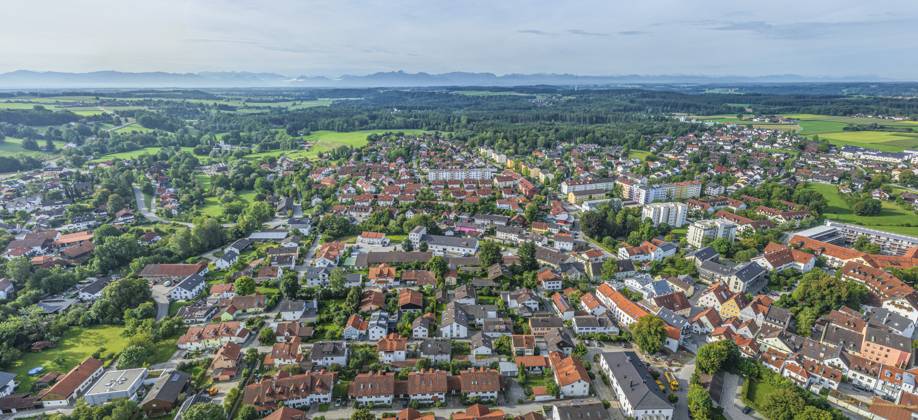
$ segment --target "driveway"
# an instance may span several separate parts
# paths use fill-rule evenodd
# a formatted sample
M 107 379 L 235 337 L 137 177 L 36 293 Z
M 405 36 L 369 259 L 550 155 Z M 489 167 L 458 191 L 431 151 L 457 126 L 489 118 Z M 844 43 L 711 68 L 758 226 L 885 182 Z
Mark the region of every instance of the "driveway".
M 721 407 L 723 407 L 725 416 L 732 420 L 754 420 L 755 417 L 745 414 L 741 411 L 744 406 L 743 402 L 738 397 L 738 392 L 741 379 L 739 376 L 731 373 L 725 373 L 724 378 L 723 391 L 720 403 Z
M 161 320 L 168 316 L 169 308 L 169 301 L 168 294 L 171 289 L 161 284 L 157 284 L 152 286 L 151 290 L 153 299 L 155 301 L 157 308 L 156 321 Z

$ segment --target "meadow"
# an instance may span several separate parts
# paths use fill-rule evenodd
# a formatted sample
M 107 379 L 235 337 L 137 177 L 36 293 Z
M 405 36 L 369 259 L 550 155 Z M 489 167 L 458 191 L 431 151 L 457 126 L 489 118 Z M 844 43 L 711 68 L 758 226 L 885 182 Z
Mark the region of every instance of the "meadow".
M 75 327 L 69 330 L 55 347 L 38 353 L 23 353 L 21 358 L 13 364 L 11 371 L 17 375 L 17 379 L 20 383 L 20 389 L 28 390 L 33 382 L 41 375 L 30 377 L 27 372 L 36 367 L 41 366 L 45 368 L 45 373 L 52 371 L 65 373 L 99 350 L 102 357 L 113 356 L 127 346 L 128 339 L 122 336 L 123 327 L 111 326 L 99 326 L 97 327 L 83 328 Z
M 887 152 L 898 152 L 909 149 L 918 149 L 918 121 L 896 121 L 873 118 L 836 116 L 809 114 L 789 114 L 784 116 L 798 121 L 797 124 L 754 123 L 747 120 L 740 120 L 734 115 L 694 116 L 698 120 L 740 125 L 751 124 L 757 128 L 775 129 L 788 131 L 793 130 L 803 135 L 810 136 L 816 136 L 838 146 L 857 146 Z M 845 131 L 844 128 L 853 125 L 867 125 L 875 124 L 897 130 L 915 129 L 915 133 L 896 131 L 873 130 L 867 131 Z
M 834 185 L 813 183 L 805 188 L 821 193 L 827 200 L 828 205 L 823 214 L 824 218 L 859 225 L 883 231 L 914 236 L 918 236 L 918 218 L 911 212 L 902 208 L 892 201 L 882 201 L 882 210 L 880 214 L 875 216 L 860 216 L 851 211 L 850 201 L 838 191 L 838 187 Z
M 37 157 L 37 158 L 48 157 L 56 152 L 48 152 L 32 150 L 28 150 L 22 147 L 23 139 L 10 137 L 7 137 L 0 142 L 0 156 L 14 156 L 19 155 Z M 61 141 L 54 141 L 55 146 L 59 149 L 63 147 L 65 143 Z M 46 141 L 42 140 L 38 140 L 39 147 L 44 147 Z
M 292 159 L 313 159 L 317 158 L 319 154 L 330 151 L 342 146 L 357 148 L 365 146 L 368 142 L 368 136 L 372 134 L 382 134 L 388 132 L 402 132 L 406 134 L 421 134 L 427 132 L 426 130 L 412 129 L 404 129 L 400 130 L 393 129 L 389 130 L 366 130 L 349 132 L 317 131 L 301 138 L 305 141 L 309 141 L 312 145 L 308 150 L 304 149 L 294 150 L 276 150 L 245 155 L 247 159 L 255 160 L 264 158 L 285 156 Z

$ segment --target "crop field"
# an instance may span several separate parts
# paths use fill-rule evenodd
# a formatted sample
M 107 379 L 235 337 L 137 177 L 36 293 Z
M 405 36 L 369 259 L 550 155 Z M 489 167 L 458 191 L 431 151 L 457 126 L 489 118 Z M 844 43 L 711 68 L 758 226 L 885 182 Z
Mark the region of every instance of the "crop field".
M 872 118 L 834 116 L 807 114 L 792 114 L 785 117 L 797 119 L 801 128 L 801 134 L 808 135 L 817 135 L 833 144 L 841 146 L 849 145 L 862 147 L 876 150 L 892 152 L 918 148 L 918 121 L 896 121 Z M 875 124 L 896 129 L 914 129 L 916 133 L 911 133 L 899 131 L 844 131 L 844 127 L 856 124 Z
M 834 185 L 813 183 L 806 188 L 819 192 L 827 199 L 828 205 L 823 214 L 825 218 L 859 225 L 878 230 L 914 236 L 918 236 L 918 217 L 911 212 L 902 208 L 892 201 L 882 201 L 882 210 L 880 214 L 875 216 L 858 216 L 851 210 L 849 200 L 843 195 L 838 192 L 838 188 Z
M 796 131 L 803 135 L 818 137 L 838 146 L 857 146 L 882 151 L 897 152 L 909 149 L 918 149 L 918 121 L 896 121 L 873 118 L 836 116 L 807 114 L 789 114 L 784 117 L 798 120 L 798 124 L 788 124 L 754 123 L 750 121 L 738 119 L 735 115 L 694 116 L 697 120 L 716 122 L 727 124 L 751 124 L 757 128 L 775 129 L 786 131 Z M 890 129 L 903 131 L 885 131 L 881 130 L 859 131 L 845 131 L 844 128 L 851 125 L 867 125 L 876 124 Z M 904 131 L 912 128 L 914 133 Z

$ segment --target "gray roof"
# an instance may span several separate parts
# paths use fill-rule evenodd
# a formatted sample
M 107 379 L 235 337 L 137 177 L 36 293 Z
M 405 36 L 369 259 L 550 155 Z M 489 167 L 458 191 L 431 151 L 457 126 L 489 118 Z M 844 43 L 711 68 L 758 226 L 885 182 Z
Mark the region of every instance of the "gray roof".
M 310 352 L 310 359 L 313 360 L 320 359 L 326 357 L 333 357 L 344 356 L 346 349 L 346 344 L 343 342 L 327 341 L 325 342 L 318 342 L 314 344 Z
M 563 405 L 558 404 L 554 405 L 554 411 L 557 411 L 559 420 L 603 420 L 612 418 L 601 402 L 577 402 Z
M 776 305 L 771 305 L 765 315 L 765 321 L 770 323 L 784 327 L 787 327 L 791 321 L 792 315 L 787 309 L 780 307 Z
M 732 267 L 713 261 L 709 260 L 701 263 L 699 267 L 699 271 L 707 271 L 719 276 L 729 276 L 733 271 Z
M 749 262 L 736 271 L 735 276 L 741 281 L 745 283 L 754 280 L 762 275 L 766 274 L 766 269 L 758 264 L 757 263 Z
M 285 298 L 278 304 L 277 309 L 278 312 L 295 312 L 304 311 L 307 306 L 306 302 L 301 300 L 293 300 Z
M 871 342 L 879 344 L 888 347 L 897 349 L 901 351 L 911 351 L 911 341 L 910 339 L 894 333 L 888 329 L 868 325 L 865 332 L 865 339 Z
M 95 281 L 81 289 L 80 292 L 89 294 L 93 295 L 98 293 L 104 289 L 112 280 L 110 277 L 105 277 L 94 280 Z
M 457 237 L 438 235 L 423 235 L 422 241 L 426 242 L 430 245 L 434 246 L 459 247 L 469 249 L 475 249 L 478 247 L 478 243 L 477 239 L 464 237 Z
M 308 267 L 306 271 L 305 277 L 308 279 L 319 279 L 323 277 L 329 276 L 332 271 L 330 267 Z
M 680 329 L 681 330 L 689 326 L 689 322 L 683 317 L 677 314 L 668 308 L 664 307 L 658 311 L 656 315 L 669 325 Z
M 205 282 L 204 276 L 199 273 L 196 273 L 186 278 L 175 287 L 189 291 L 193 291 L 198 287 Z
M 483 335 L 481 332 L 476 332 L 470 339 L 472 349 L 482 347 L 492 348 L 492 339 L 488 336 Z
M 719 255 L 713 248 L 709 247 L 705 247 L 694 251 L 687 254 L 686 257 L 692 257 L 700 261 L 704 261 L 713 260 L 719 257 Z
M 912 323 L 909 319 L 897 313 L 890 311 L 885 308 L 868 308 L 866 312 L 868 316 L 867 322 L 872 325 L 891 328 L 896 331 L 905 331 Z
M 182 391 L 189 382 L 189 375 L 180 371 L 173 371 L 168 373 L 164 373 L 155 383 L 141 403 L 142 406 L 154 400 L 160 400 L 173 402 L 177 401 Z
M 442 315 L 441 325 L 446 326 L 455 323 L 467 327 L 468 325 L 466 314 L 455 302 L 451 302 L 446 305 Z
M 644 364 L 634 352 L 604 352 L 601 356 L 609 367 L 612 375 L 623 391 L 631 406 L 635 410 L 662 409 L 673 409 L 672 405 L 666 401 L 665 397 L 659 390 Z
M 810 338 L 805 338 L 802 346 L 798 352 L 805 358 L 822 362 L 823 361 L 839 357 L 841 356 L 841 348 L 837 346 L 827 343 L 821 343 Z
M 451 354 L 451 341 L 446 339 L 428 339 L 421 342 L 418 347 L 418 351 L 423 355 L 432 356 L 443 355 L 447 355 Z
M 7 372 L 4 372 L 0 371 L 0 387 L 1 387 L 7 384 L 11 381 L 12 381 L 16 378 L 16 374 Z

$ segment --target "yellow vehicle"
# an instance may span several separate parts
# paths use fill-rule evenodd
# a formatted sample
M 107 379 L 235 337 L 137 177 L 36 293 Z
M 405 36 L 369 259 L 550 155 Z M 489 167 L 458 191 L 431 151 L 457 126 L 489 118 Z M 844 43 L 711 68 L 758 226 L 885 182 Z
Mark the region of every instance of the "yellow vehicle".
M 207 391 L 210 396 L 214 396 L 218 394 L 219 391 L 217 387 L 213 386 L 212 386 Z
M 667 371 L 663 373 L 665 378 L 667 382 L 668 381 L 670 387 L 673 392 L 677 392 L 679 389 L 679 383 L 677 379 L 671 372 Z
M 658 379 L 655 381 L 659 388 L 661 392 L 665 392 L 666 390 L 666 389 L 663 383 Z

